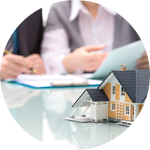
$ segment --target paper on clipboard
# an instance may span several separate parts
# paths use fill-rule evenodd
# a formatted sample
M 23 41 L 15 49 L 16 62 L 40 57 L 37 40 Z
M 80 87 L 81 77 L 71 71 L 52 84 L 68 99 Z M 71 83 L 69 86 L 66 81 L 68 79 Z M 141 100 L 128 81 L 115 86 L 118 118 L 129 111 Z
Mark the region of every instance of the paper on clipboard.
M 102 82 L 98 80 L 95 80 L 87 79 L 74 75 L 69 75 L 71 74 L 65 75 L 32 75 L 22 74 L 18 76 L 17 79 L 9 79 L 5 81 L 12 81 L 19 84 L 34 88 L 38 88 L 51 87 L 61 87 L 78 86 L 85 86 L 98 85 Z
M 112 50 L 97 71 L 96 70 L 91 78 L 92 79 L 101 79 L 101 80 L 105 78 L 112 70 L 120 70 L 120 65 L 122 64 L 126 64 L 127 66 L 127 70 L 135 70 L 136 62 L 136 60 L 140 58 L 145 50 L 144 46 L 141 40 L 140 41 L 134 42 L 132 43 L 119 48 Z

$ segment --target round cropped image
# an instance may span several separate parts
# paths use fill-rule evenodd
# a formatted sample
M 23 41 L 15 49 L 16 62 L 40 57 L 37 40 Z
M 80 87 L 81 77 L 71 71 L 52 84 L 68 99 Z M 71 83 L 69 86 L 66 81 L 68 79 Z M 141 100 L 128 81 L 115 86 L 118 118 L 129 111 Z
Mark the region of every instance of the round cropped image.
M 100 4 L 87 1 L 72 1 L 66 1 L 58 2 L 49 7 L 47 13 L 43 13 L 44 8 L 37 10 L 29 16 L 15 29 L 7 43 L 2 57 L 0 74 L 1 82 L 1 87 L 4 99 L 11 114 L 17 123 L 30 135 L 42 143 L 46 143 L 50 146 L 49 141 L 66 143 L 74 149 L 88 149 L 102 145 L 116 138 L 132 125 L 140 113 L 145 103 L 149 87 L 149 78 L 150 74 L 148 57 L 144 46 L 139 36 L 132 26 L 122 17 L 114 11 Z

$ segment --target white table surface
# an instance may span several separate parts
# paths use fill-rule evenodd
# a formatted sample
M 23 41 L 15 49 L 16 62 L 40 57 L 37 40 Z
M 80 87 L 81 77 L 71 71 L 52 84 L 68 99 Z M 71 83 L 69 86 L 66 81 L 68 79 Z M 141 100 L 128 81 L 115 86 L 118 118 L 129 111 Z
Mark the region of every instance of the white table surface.
M 68 121 L 61 119 L 70 116 L 74 109 L 71 106 L 85 89 L 85 87 L 79 88 L 64 88 L 42 89 L 35 89 L 29 88 L 11 83 L 1 82 L 1 87 L 5 102 L 10 112 L 19 125 L 30 135 L 36 139 L 44 143 L 50 143 L 50 139 L 53 139 L 56 143 L 61 141 L 62 142 L 66 142 L 71 145 L 75 148 L 78 149 L 82 148 L 83 149 L 95 147 L 101 145 L 110 141 L 117 137 L 127 129 L 127 127 L 118 125 L 112 122 L 100 123 L 81 123 Z M 79 109 L 75 114 L 75 116 L 80 116 L 83 110 Z M 90 113 L 90 109 L 84 114 L 89 115 Z M 96 88 L 95 86 L 91 88 Z

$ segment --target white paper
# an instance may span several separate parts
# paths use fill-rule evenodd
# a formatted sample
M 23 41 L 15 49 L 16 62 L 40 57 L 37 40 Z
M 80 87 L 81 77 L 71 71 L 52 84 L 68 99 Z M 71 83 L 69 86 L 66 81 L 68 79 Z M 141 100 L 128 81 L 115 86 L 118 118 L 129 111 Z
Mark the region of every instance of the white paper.
M 135 70 L 136 62 L 136 60 L 143 56 L 142 55 L 142 54 L 145 50 L 144 46 L 142 42 L 143 41 L 138 41 L 116 49 L 111 51 L 105 60 L 99 68 L 93 75 L 91 78 L 92 79 L 101 79 L 101 80 L 105 78 L 112 70 L 120 70 L 120 65 L 124 64 L 128 65 L 127 66 L 126 70 Z
M 23 74 L 19 75 L 17 79 L 9 79 L 5 81 L 14 81 L 20 84 L 22 84 L 28 86 L 39 88 L 46 87 L 52 87 L 52 83 L 59 84 L 64 84 L 65 87 L 65 84 L 77 83 L 81 83 L 88 82 L 90 86 L 91 85 L 98 85 L 102 82 L 99 80 L 97 80 L 85 79 L 75 75 L 69 75 L 71 74 L 65 75 L 30 75 Z

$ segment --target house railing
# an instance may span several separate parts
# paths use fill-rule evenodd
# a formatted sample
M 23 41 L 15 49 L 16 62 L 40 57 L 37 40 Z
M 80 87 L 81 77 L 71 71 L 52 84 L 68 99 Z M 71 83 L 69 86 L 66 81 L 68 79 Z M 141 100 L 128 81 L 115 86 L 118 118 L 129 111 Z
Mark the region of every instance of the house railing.
M 116 102 L 116 119 L 120 121 L 123 119 L 123 103 L 119 102 Z

